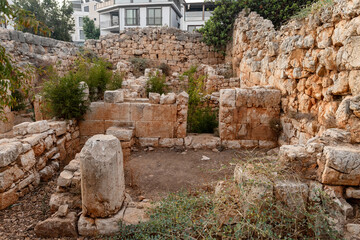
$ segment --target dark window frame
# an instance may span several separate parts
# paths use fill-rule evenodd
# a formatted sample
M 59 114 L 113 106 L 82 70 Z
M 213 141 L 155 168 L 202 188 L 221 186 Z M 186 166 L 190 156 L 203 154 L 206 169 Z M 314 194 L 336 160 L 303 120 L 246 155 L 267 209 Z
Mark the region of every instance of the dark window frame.
M 140 24 L 140 9 L 138 8 L 125 8 L 125 26 L 139 26 Z M 129 23 L 128 20 L 131 19 L 135 19 L 133 18 L 128 18 L 128 10 L 136 11 L 135 21 L 134 25 L 133 23 Z
M 150 7 L 148 8 L 147 9 L 147 25 L 150 26 L 161 26 L 163 21 L 162 16 L 162 8 L 160 7 Z M 150 11 L 153 10 L 154 12 L 154 17 L 149 18 L 149 11 Z M 156 11 L 154 10 L 160 10 L 160 17 L 156 17 L 155 14 Z M 156 20 L 159 20 L 160 18 L 160 23 L 156 23 Z M 152 23 L 151 21 L 152 19 Z

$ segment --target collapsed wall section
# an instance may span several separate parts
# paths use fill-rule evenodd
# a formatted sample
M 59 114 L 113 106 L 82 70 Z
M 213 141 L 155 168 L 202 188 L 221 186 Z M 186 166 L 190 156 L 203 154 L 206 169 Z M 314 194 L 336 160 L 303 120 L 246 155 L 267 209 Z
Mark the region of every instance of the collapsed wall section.
M 46 120 L 31 123 L 27 122 L 14 126 L 13 131 L 14 135 L 13 138 L 0 139 L 0 210 L 1 210 L 13 204 L 21 197 L 32 191 L 38 185 L 40 181 L 48 181 L 59 169 L 61 165 L 67 164 L 67 161 L 73 158 L 80 149 L 80 138 L 79 129 L 75 121 L 63 122 L 65 121 L 47 121 Z

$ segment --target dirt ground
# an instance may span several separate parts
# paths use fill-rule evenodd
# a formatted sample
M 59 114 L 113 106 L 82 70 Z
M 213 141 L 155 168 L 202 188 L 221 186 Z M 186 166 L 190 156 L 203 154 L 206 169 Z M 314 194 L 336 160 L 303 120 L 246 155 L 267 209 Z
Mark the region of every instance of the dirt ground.
M 260 152 L 255 152 L 227 150 L 220 152 L 213 152 L 210 150 L 198 150 L 200 151 L 189 150 L 185 152 L 167 149 L 156 149 L 153 151 L 143 151 L 133 152 L 129 161 L 125 163 L 125 174 L 127 190 L 135 202 L 144 198 L 156 201 L 170 192 L 194 190 L 199 189 L 212 190 L 218 180 L 222 180 L 226 178 L 232 178 L 233 174 L 233 170 L 236 162 L 250 155 L 254 155 L 263 154 Z M 32 192 L 23 197 L 15 204 L 0 212 L 0 239 L 37 239 L 34 230 L 36 223 L 50 217 L 49 204 L 50 195 L 56 190 L 56 177 L 51 181 L 47 183 L 42 183 Z M 211 159 L 208 160 L 201 160 L 204 156 Z
M 245 151 L 226 150 L 221 152 L 215 152 L 208 150 L 188 150 L 185 152 L 166 149 L 156 149 L 153 151 L 147 152 L 141 151 L 132 153 L 129 161 L 125 163 L 125 172 L 127 188 L 131 196 L 156 200 L 167 195 L 170 192 L 194 190 L 195 189 L 204 189 L 208 190 L 213 188 L 217 181 L 227 178 L 232 178 L 236 161 L 244 157 L 248 153 Z M 209 158 L 209 160 L 202 160 L 203 156 Z M 142 199 L 133 199 L 137 201 Z

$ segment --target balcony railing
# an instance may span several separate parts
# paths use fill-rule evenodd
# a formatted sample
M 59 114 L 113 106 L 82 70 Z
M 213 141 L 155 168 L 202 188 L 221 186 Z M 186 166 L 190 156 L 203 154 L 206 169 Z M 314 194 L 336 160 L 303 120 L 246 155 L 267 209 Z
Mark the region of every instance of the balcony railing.
M 96 8 L 99 9 L 114 5 L 114 0 L 108 0 L 110 1 L 106 1 L 101 3 L 97 3 Z
M 109 21 L 101 21 L 100 24 L 100 28 L 104 28 L 115 27 L 119 26 L 119 21 L 113 21 L 107 20 Z
M 143 3 L 148 3 L 151 1 L 149 0 L 110 0 L 101 3 L 97 3 L 97 9 L 99 9 L 111 6 L 115 4 L 127 4 L 132 3 L 136 4 Z M 179 9 L 180 11 L 180 4 L 179 0 L 151 0 L 152 3 L 157 2 L 174 2 L 175 4 Z
M 201 11 L 194 11 L 192 12 L 186 12 L 185 15 L 185 20 L 188 21 L 204 21 L 209 19 L 212 14 L 213 13 L 209 11 L 205 11 L 204 13 Z

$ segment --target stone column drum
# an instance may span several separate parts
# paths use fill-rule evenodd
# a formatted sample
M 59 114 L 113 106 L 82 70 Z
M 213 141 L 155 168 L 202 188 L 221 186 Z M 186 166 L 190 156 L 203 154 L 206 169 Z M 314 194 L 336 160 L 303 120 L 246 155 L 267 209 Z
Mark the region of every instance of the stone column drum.
M 81 179 L 82 207 L 83 215 L 93 218 L 101 218 L 108 217 L 117 213 L 120 209 L 124 200 L 125 192 L 125 185 L 123 165 L 123 156 L 120 141 L 115 137 L 111 135 L 95 135 L 87 141 L 80 154 Z

